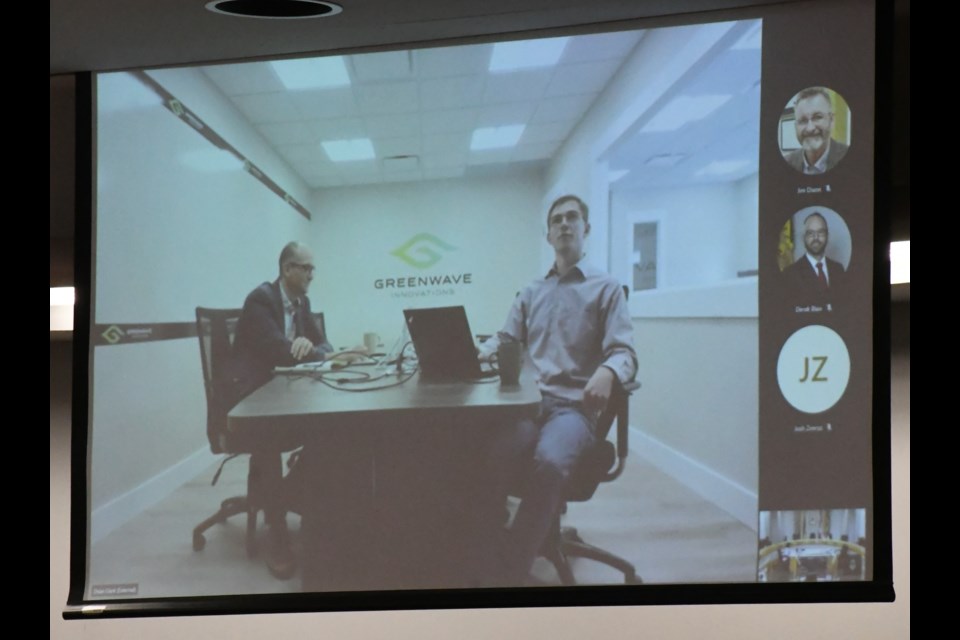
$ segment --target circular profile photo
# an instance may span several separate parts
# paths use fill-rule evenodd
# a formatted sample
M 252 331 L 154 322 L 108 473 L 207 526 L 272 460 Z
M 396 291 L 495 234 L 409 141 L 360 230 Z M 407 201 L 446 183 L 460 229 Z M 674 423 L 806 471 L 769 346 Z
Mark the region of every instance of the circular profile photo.
M 851 364 L 848 350 L 842 337 L 831 328 L 820 325 L 810 325 L 800 329 L 790 336 L 781 349 L 777 364 L 777 380 L 784 398 L 797 410 L 812 414 L 821 413 L 833 407 L 845 393 L 849 381 Z
M 779 122 L 779 140 L 780 150 L 787 163 L 798 172 L 809 175 L 816 175 L 828 172 L 842 161 L 851 144 L 851 113 L 848 105 L 841 95 L 826 87 L 808 87 L 794 95 L 785 107 Z
M 852 254 L 852 238 L 848 227 L 841 216 L 831 209 L 820 206 L 811 206 L 799 210 L 789 218 L 781 229 L 777 251 L 777 263 L 782 276 L 782 284 L 790 298 L 800 305 L 814 305 L 820 310 L 830 311 L 845 287 Z

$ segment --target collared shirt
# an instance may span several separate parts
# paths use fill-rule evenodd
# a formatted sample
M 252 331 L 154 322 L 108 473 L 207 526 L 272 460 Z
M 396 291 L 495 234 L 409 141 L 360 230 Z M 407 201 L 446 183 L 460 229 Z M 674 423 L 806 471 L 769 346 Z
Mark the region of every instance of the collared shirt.
M 801 157 L 803 158 L 803 173 L 809 175 L 823 174 L 826 170 L 826 162 L 830 151 L 831 139 L 828 137 L 827 146 L 824 152 L 816 162 L 811 167 L 808 163 L 805 153 L 801 153 Z
M 501 341 L 518 340 L 526 343 L 527 351 L 538 372 L 541 393 L 578 402 L 582 400 L 583 388 L 600 366 L 608 367 L 622 383 L 630 382 L 636 374 L 637 360 L 632 341 L 632 325 L 625 296 L 620 284 L 606 273 L 582 261 L 560 278 L 554 266 L 543 279 L 538 279 L 524 289 L 515 300 L 502 331 L 480 346 L 481 354 L 493 354 Z
M 294 340 L 296 336 L 296 331 L 294 315 L 298 307 L 288 296 L 281 281 L 280 289 L 284 312 L 284 328 L 287 339 Z
M 827 264 L 825 256 L 818 259 L 812 256 L 808 253 L 805 253 L 805 256 L 810 264 L 813 270 L 815 275 L 819 275 L 817 267 L 817 263 L 822 263 L 822 267 L 827 281 L 827 285 L 829 286 L 830 280 Z

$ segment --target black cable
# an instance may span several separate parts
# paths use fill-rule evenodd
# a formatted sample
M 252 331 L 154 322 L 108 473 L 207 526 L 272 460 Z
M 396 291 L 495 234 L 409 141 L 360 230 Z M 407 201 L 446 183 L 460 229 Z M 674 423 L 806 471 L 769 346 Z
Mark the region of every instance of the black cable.
M 332 384 L 322 377 L 315 377 L 316 380 L 329 387 L 340 391 L 349 392 L 362 392 L 377 391 L 402 385 L 415 375 L 419 371 L 419 367 L 416 367 L 405 377 L 393 383 L 385 385 L 380 385 L 375 387 L 353 388 L 345 387 Z

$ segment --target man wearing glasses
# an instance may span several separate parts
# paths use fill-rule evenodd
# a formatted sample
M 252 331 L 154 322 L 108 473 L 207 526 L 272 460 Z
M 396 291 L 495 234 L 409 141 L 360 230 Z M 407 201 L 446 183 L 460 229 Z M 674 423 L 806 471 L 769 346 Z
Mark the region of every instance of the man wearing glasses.
M 827 172 L 839 163 L 849 150 L 847 145 L 832 138 L 834 127 L 834 112 L 829 94 L 824 87 L 814 87 L 802 90 L 798 95 L 795 108 L 795 121 L 796 137 L 802 147 L 784 154 L 785 159 L 795 169 L 809 175 L 815 175 Z
M 292 242 L 283 247 L 279 260 L 279 277 L 272 282 L 264 282 L 247 296 L 238 325 L 234 349 L 237 377 L 242 379 L 244 390 L 248 393 L 270 379 L 274 366 L 292 366 L 301 362 L 320 361 L 333 351 L 311 314 L 310 301 L 306 294 L 314 275 L 313 255 L 309 248 L 300 243 Z
M 825 304 L 829 303 L 837 289 L 841 287 L 845 279 L 845 269 L 840 262 L 828 258 L 825 254 L 829 239 L 829 231 L 824 215 L 814 211 L 804 219 L 804 244 L 806 251 L 798 260 L 784 269 L 783 274 L 788 281 L 788 285 L 804 303 Z
M 234 346 L 234 379 L 238 401 L 271 379 L 274 367 L 324 360 L 334 351 L 312 315 L 307 291 L 314 276 L 313 254 L 304 244 L 290 241 L 283 249 L 279 258 L 279 277 L 272 282 L 263 282 L 247 296 L 238 322 Z M 266 522 L 270 528 L 266 561 L 269 571 L 279 579 L 287 579 L 293 576 L 297 566 L 289 544 L 286 520 L 287 506 L 292 498 L 290 474 L 281 483 L 282 465 L 279 453 L 257 459 L 263 467 L 260 474 L 264 493 L 270 496 L 264 509 Z

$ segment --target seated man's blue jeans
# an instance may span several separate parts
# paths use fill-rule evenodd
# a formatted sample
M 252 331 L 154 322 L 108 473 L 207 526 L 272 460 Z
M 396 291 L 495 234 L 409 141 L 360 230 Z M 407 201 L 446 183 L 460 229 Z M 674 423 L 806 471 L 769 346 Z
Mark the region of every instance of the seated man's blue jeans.
M 521 502 L 510 529 L 506 534 L 500 556 L 505 567 L 499 581 L 505 586 L 521 586 L 529 573 L 561 504 L 564 488 L 583 452 L 594 444 L 595 417 L 584 410 L 581 403 L 544 395 L 538 417 L 521 421 L 512 429 L 508 430 L 494 443 L 491 464 L 497 467 L 496 474 L 503 486 L 500 495 L 505 498 L 508 492 L 520 496 Z

